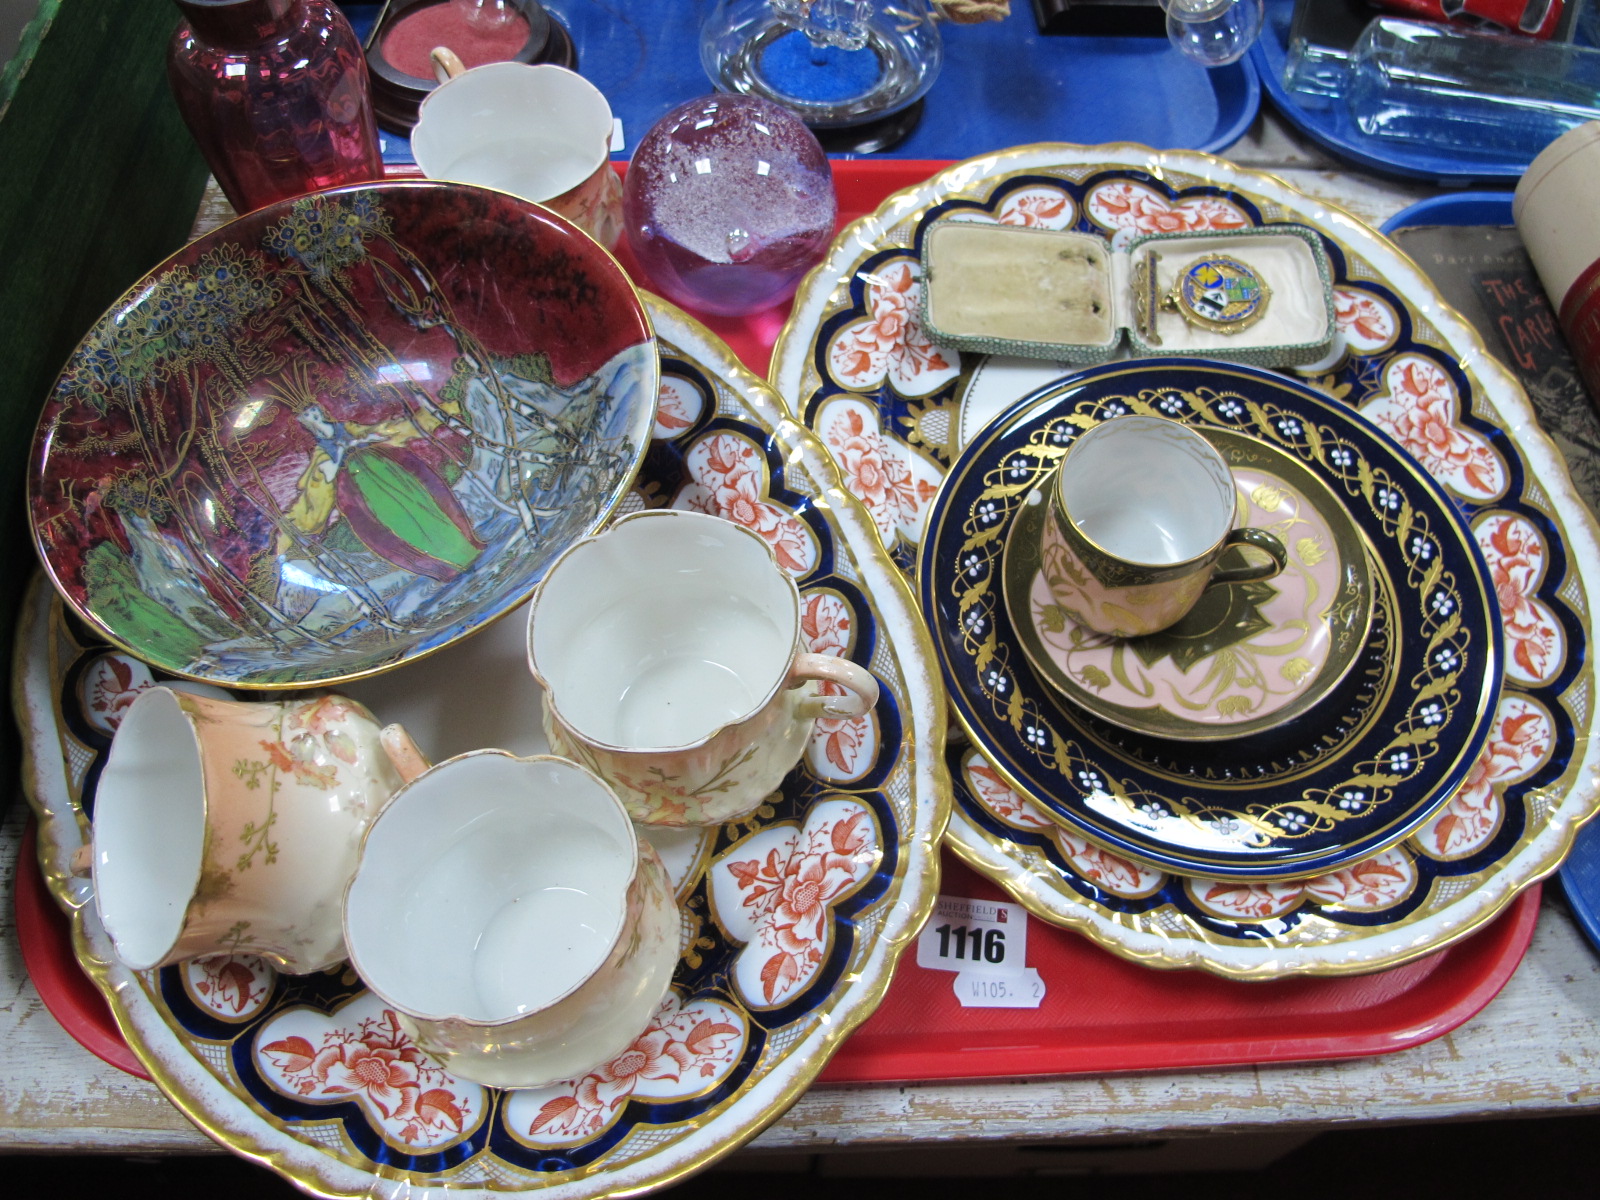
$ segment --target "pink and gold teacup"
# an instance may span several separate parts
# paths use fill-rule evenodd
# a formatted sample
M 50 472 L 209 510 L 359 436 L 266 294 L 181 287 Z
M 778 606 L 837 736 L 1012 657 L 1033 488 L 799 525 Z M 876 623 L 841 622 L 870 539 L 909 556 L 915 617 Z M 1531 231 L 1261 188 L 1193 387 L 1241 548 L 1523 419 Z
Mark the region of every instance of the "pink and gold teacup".
M 1053 598 L 1079 626 L 1117 638 L 1143 636 L 1170 627 L 1187 614 L 1207 588 L 1270 578 L 1284 570 L 1289 556 L 1280 540 L 1267 530 L 1235 526 L 1237 502 L 1233 478 L 1225 460 L 1197 430 L 1170 419 L 1128 414 L 1105 421 L 1080 434 L 1043 490 L 1050 507 L 1040 551 Z M 1261 553 L 1256 562 L 1219 569 L 1218 560 L 1233 546 L 1251 546 Z
M 876 678 L 854 662 L 801 650 L 799 591 L 758 534 L 719 517 L 676 509 L 629 514 L 597 536 L 576 544 L 553 564 L 531 601 L 529 631 L 529 665 L 544 690 L 544 728 L 553 751 L 584 763 L 615 789 L 635 821 L 666 826 L 708 825 L 742 817 L 757 808 L 801 758 L 817 717 L 851 718 L 870 710 L 879 698 Z M 809 681 L 837 684 L 843 694 L 818 694 Z

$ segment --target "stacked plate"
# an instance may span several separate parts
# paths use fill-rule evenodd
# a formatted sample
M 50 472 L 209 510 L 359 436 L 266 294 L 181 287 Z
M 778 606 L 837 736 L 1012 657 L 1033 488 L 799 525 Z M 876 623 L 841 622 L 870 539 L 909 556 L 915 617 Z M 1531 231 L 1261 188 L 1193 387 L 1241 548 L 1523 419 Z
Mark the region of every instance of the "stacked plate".
M 1600 576 L 1594 526 L 1516 384 L 1408 259 L 1362 223 L 1271 178 L 1199 154 L 1038 145 L 956 165 L 854 224 L 803 288 L 773 360 L 778 391 L 830 448 L 919 595 L 963 740 L 949 749 L 957 806 L 947 837 L 953 848 L 1035 913 L 1135 960 L 1253 978 L 1364 972 L 1406 961 L 1467 935 L 1558 864 L 1596 805 L 1585 641 L 1590 598 Z M 1292 375 L 1172 357 L 1087 368 L 957 352 L 934 343 L 918 323 L 921 237 L 934 220 L 950 217 L 1098 233 L 1115 246 L 1148 232 L 1226 230 L 1293 221 L 1319 230 L 1332 263 L 1339 339 L 1332 358 Z M 1251 524 L 1276 530 L 1292 550 L 1290 569 L 1269 584 L 1229 587 L 1170 633 L 1123 644 L 1085 635 L 1053 603 L 1026 546 L 1037 511 L 1027 500 L 1084 428 L 1129 411 L 1168 417 L 1200 428 L 1231 462 Z
M 960 723 L 1003 782 L 1056 828 L 1159 870 L 1222 880 L 1265 882 L 1327 874 L 1379 854 L 1426 824 L 1462 783 L 1488 737 L 1500 684 L 1498 619 L 1487 566 L 1448 498 L 1407 454 L 1369 423 L 1313 390 L 1258 370 L 1166 359 L 1121 363 L 1069 376 L 1011 408 L 960 453 L 930 510 L 918 566 L 919 593 Z M 1230 461 L 1249 524 L 1276 534 L 1289 551 L 1288 568 L 1273 581 L 1212 588 L 1181 622 L 1160 633 L 1130 640 L 1098 636 L 1074 624 L 1054 599 L 1036 551 L 1043 523 L 1037 490 L 1084 428 L 1132 412 L 1195 424 Z

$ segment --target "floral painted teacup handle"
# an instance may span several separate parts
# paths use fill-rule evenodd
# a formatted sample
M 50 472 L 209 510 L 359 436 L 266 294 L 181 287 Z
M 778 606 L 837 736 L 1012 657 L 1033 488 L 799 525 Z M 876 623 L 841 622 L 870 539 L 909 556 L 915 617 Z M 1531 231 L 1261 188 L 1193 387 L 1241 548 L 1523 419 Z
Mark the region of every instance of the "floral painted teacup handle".
M 380 730 L 379 741 L 388 758 L 403 781 L 409 784 L 429 769 L 431 764 L 422 753 L 408 732 L 400 724 L 389 724 Z
M 879 683 L 872 674 L 858 665 L 836 656 L 808 653 L 797 654 L 785 686 L 793 688 L 810 679 L 838 684 L 847 690 L 844 695 L 826 694 L 807 697 L 799 706 L 799 715 L 803 718 L 851 719 L 870 711 L 877 703 L 879 696 Z

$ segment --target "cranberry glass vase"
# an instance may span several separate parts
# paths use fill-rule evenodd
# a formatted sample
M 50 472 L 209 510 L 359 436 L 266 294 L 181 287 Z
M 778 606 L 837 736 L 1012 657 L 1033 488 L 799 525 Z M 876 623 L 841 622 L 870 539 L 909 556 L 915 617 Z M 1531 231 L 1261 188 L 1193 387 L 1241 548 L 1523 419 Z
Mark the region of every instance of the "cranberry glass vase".
M 363 51 L 344 14 L 329 0 L 174 0 L 184 16 L 169 45 L 168 76 L 178 106 L 228 200 L 241 213 L 317 189 L 382 178 L 382 167 Z

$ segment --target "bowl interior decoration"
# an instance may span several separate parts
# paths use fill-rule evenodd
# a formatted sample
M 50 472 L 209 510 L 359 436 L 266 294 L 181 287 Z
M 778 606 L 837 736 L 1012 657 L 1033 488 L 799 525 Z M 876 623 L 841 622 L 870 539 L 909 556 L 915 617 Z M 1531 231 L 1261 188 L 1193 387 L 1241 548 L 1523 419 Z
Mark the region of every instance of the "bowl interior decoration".
M 76 347 L 43 410 L 30 454 L 29 505 L 36 546 L 62 598 L 100 634 L 163 670 L 219 684 L 260 688 L 308 687 L 362 677 L 439 649 L 519 606 L 561 549 L 598 527 L 626 493 L 650 438 L 660 374 L 652 324 L 634 287 L 605 250 L 558 216 L 510 195 L 446 182 L 395 181 L 321 192 L 252 212 L 190 243 L 127 291 Z

